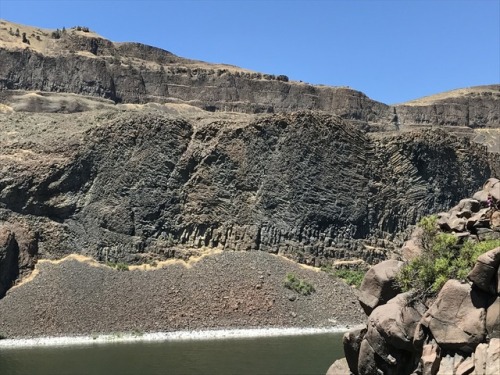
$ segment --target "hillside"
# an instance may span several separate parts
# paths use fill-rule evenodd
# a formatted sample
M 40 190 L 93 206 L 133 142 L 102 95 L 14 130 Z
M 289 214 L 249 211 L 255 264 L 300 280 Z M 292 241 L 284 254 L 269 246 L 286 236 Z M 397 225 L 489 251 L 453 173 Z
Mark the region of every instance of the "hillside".
M 380 103 L 355 90 L 290 82 L 286 77 L 247 71 L 233 66 L 215 65 L 179 57 L 169 52 L 135 43 L 113 43 L 84 28 L 52 31 L 0 21 L 0 294 L 31 272 L 39 259 L 55 260 L 76 253 L 104 263 L 150 264 L 172 258 L 189 259 L 201 249 L 259 251 L 280 255 L 308 265 L 319 266 L 348 261 L 371 264 L 400 255 L 400 248 L 417 219 L 455 204 L 460 197 L 472 195 L 488 177 L 500 175 L 498 131 L 499 85 L 466 89 L 395 106 Z
M 319 110 L 334 114 L 370 129 L 396 130 L 417 125 L 440 125 L 478 127 L 498 127 L 499 119 L 497 103 L 500 97 L 499 85 L 478 87 L 461 91 L 438 99 L 389 106 L 375 101 L 358 91 L 343 87 L 314 86 L 301 82 L 290 82 L 286 76 L 253 72 L 229 65 L 211 64 L 179 57 L 167 51 L 137 43 L 114 43 L 89 30 L 84 31 L 73 28 L 66 30 L 46 30 L 15 24 L 2 20 L 0 24 L 0 52 L 3 63 L 0 69 L 0 89 L 74 93 L 109 99 L 116 103 L 129 103 L 166 102 L 190 104 L 210 111 L 232 111 L 248 113 L 271 113 L 302 110 Z M 29 44 L 22 42 L 22 33 L 26 33 Z

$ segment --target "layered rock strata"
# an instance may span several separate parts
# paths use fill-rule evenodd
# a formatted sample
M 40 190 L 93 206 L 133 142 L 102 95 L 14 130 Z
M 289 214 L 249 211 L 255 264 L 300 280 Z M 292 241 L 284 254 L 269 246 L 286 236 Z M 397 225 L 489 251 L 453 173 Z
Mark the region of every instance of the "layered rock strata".
M 445 126 L 479 128 L 499 128 L 498 101 L 500 97 L 499 85 L 495 85 L 459 90 L 398 105 L 391 106 L 375 101 L 358 91 L 344 87 L 315 86 L 299 82 L 292 82 L 284 75 L 263 74 L 228 65 L 213 64 L 182 58 L 161 49 L 136 43 L 114 43 L 92 32 L 72 29 L 55 34 L 52 30 L 36 29 L 0 21 L 0 36 L 3 43 L 0 47 L 0 89 L 74 93 L 109 99 L 117 103 L 182 102 L 211 111 L 231 111 L 251 113 L 287 112 L 301 110 L 319 110 L 332 113 L 373 130 L 395 130 L 415 126 Z M 14 35 L 8 33 L 9 26 L 24 29 L 32 36 L 30 44 L 23 43 Z

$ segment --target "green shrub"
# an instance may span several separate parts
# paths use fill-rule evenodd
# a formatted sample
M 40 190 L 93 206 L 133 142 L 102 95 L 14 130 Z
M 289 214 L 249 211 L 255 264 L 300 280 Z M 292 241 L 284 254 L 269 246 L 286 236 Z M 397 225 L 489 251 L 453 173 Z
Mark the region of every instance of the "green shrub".
M 333 270 L 331 266 L 322 267 L 322 270 L 327 273 L 331 276 L 342 279 L 346 283 L 349 285 L 353 285 L 357 288 L 360 287 L 366 272 L 362 270 L 356 269 L 334 269 Z
M 314 286 L 306 281 L 298 278 L 293 274 L 289 273 L 286 277 L 284 281 L 284 284 L 286 288 L 293 290 L 298 293 L 305 296 L 309 295 L 315 291 Z
M 437 293 L 449 279 L 453 279 L 464 280 L 474 265 L 478 256 L 496 247 L 500 246 L 500 240 L 489 240 L 480 242 L 466 241 L 462 246 L 458 246 L 458 240 L 454 235 L 445 233 L 438 232 L 436 224 L 436 216 L 428 217 L 422 219 L 418 226 L 423 229 L 422 243 L 423 250 L 422 254 L 412 260 L 402 268 L 397 277 L 398 284 L 404 292 L 412 289 L 423 295 L 428 296 Z

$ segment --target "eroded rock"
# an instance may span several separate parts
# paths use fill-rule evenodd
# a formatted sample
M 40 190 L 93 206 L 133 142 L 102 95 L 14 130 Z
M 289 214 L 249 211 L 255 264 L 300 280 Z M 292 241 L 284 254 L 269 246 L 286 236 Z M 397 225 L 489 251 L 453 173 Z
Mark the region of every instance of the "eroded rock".
M 351 375 L 351 372 L 348 365 L 346 358 L 341 358 L 343 359 L 336 360 L 330 367 L 327 371 L 326 375 Z
M 349 367 L 351 371 L 355 374 L 357 374 L 358 368 L 358 361 L 361 343 L 365 336 L 368 329 L 364 328 L 357 330 L 346 332 L 343 337 L 343 344 L 345 357 Z
M 467 276 L 478 288 L 488 293 L 493 294 L 497 293 L 496 277 L 500 263 L 500 246 L 479 256 L 474 267 Z
M 396 276 L 401 267 L 403 266 L 403 262 L 395 260 L 389 260 L 380 263 L 370 268 L 366 274 L 360 287 L 360 292 L 359 301 L 366 314 L 369 315 L 376 307 L 385 303 L 397 295 L 401 291 L 396 282 Z
M 486 334 L 486 327 L 485 325 L 487 297 L 479 291 L 474 290 L 469 284 L 463 284 L 456 280 L 449 280 L 442 288 L 433 304 L 425 314 L 421 322 L 428 327 L 436 341 L 443 349 L 458 350 L 465 352 L 472 352 L 478 344 L 484 341 Z

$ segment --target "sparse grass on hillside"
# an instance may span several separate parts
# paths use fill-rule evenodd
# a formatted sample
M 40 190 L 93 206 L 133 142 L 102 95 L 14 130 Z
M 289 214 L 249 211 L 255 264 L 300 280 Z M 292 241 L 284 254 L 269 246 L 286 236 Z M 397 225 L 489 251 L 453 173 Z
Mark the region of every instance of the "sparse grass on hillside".
M 306 281 L 301 279 L 297 278 L 294 274 L 288 273 L 284 281 L 284 285 L 285 287 L 305 296 L 309 295 L 314 292 L 315 292 L 315 289 L 313 285 Z
M 106 262 L 106 265 L 119 271 L 128 271 L 129 269 L 129 265 L 125 263 L 119 262 L 118 263 L 112 262 Z

